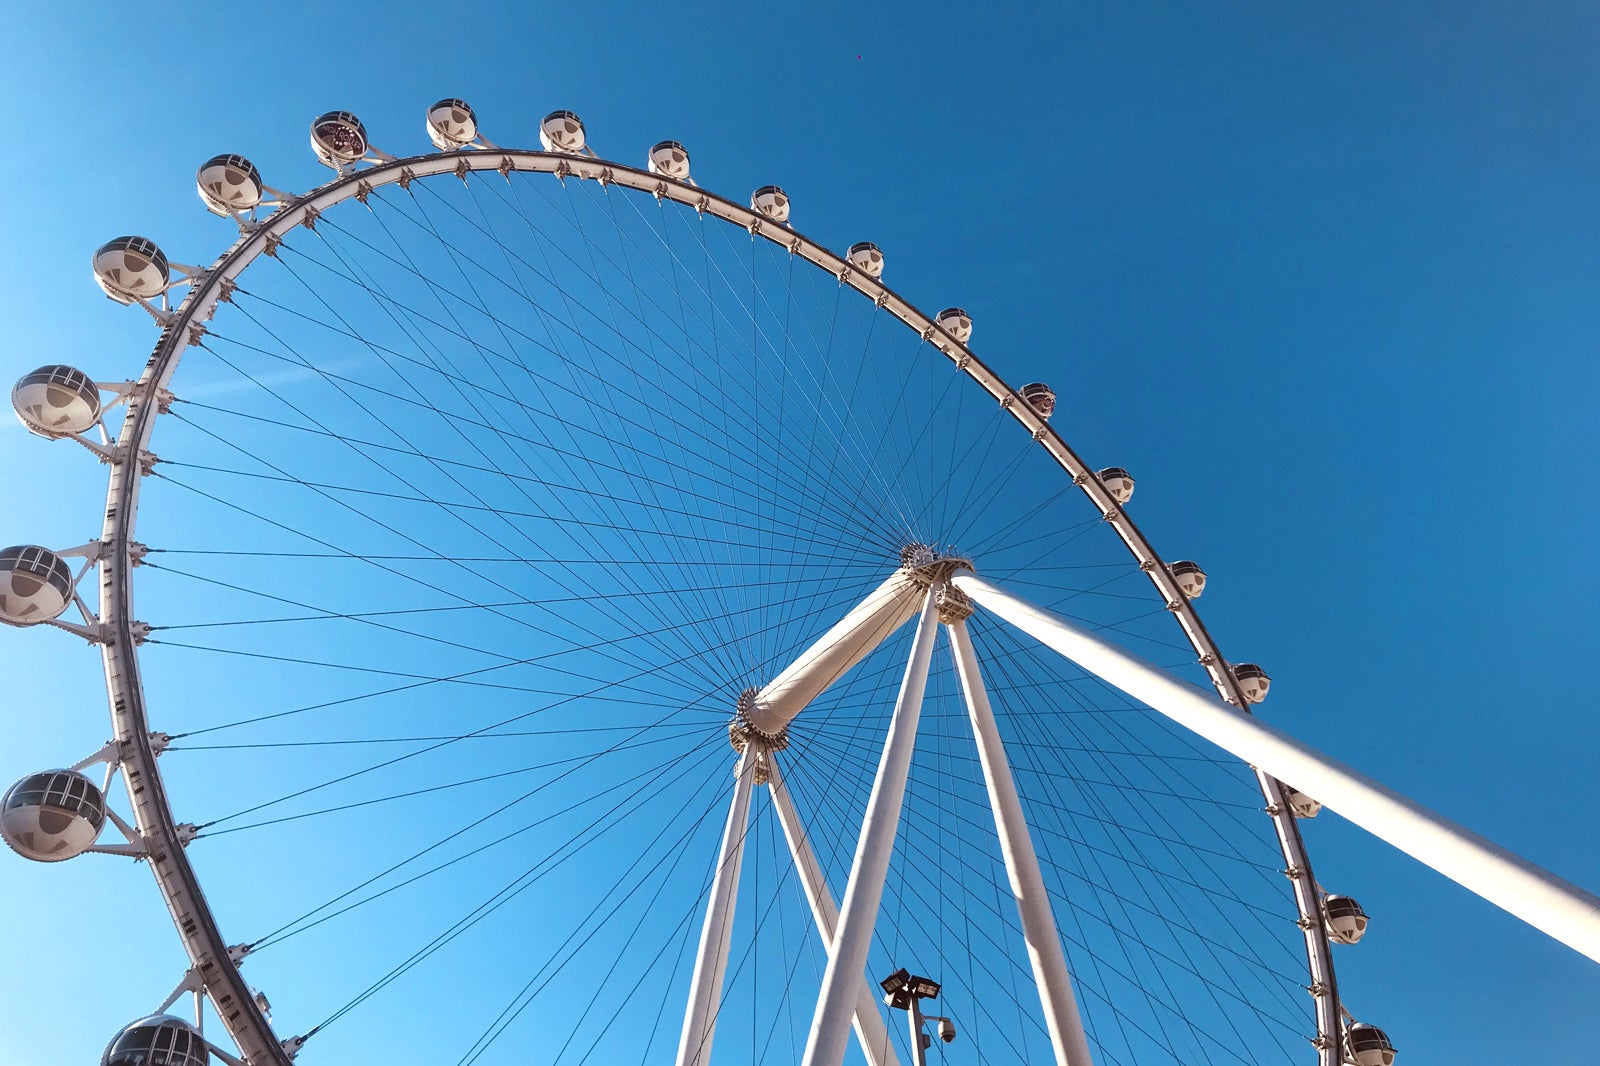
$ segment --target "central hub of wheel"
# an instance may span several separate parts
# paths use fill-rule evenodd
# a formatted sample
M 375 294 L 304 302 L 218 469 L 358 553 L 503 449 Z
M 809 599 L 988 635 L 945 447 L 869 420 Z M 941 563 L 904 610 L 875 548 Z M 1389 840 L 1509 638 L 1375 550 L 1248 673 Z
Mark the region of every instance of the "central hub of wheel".
M 937 582 L 940 586 L 937 601 L 941 623 L 949 624 L 966 619 L 974 612 L 970 599 L 949 581 L 959 572 L 976 572 L 970 559 L 953 553 L 939 553 L 929 545 L 914 542 L 902 547 L 900 554 L 903 572 L 925 590 Z
M 946 582 L 959 571 L 976 572 L 971 560 L 965 557 L 948 553 L 940 553 L 930 546 L 919 542 L 912 542 L 901 548 L 900 555 L 902 569 L 925 589 L 936 581 Z
M 751 720 L 751 712 L 759 695 L 759 689 L 749 688 L 741 692 L 737 702 L 735 714 L 728 727 L 729 741 L 734 750 L 742 753 L 753 740 L 765 751 L 781 751 L 789 746 L 789 736 L 787 727 L 770 732 L 757 727 Z M 758 783 L 765 783 L 765 766 L 758 766 Z

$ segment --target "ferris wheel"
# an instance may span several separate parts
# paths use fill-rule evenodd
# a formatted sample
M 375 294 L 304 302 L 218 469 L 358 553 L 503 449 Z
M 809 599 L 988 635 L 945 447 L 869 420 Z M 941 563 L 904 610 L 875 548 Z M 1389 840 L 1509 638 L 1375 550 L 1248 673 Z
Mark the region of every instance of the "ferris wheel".
M 1088 463 L 1067 443 L 1083 386 L 1010 384 L 975 353 L 975 319 L 959 306 L 928 315 L 886 284 L 887 253 L 866 240 L 839 255 L 801 233 L 804 206 L 773 184 L 735 201 L 700 187 L 682 143 L 656 143 L 637 167 L 598 155 L 574 112 L 545 116 L 536 152 L 491 144 L 465 101 L 441 100 L 426 111 L 429 154 L 388 155 L 349 111 L 316 117 L 310 147 L 334 178 L 304 194 L 273 188 L 243 155 L 216 155 L 197 170 L 199 198 L 237 237 L 206 266 L 181 265 L 147 236 L 119 236 L 94 253 L 96 283 L 157 327 L 144 368 L 43 366 L 19 380 L 12 403 L 29 430 L 85 446 L 109 471 L 103 530 L 87 543 L 0 550 L 0 621 L 62 628 L 100 648 L 113 739 L 18 780 L 4 796 L 0 831 L 16 853 L 46 863 L 98 852 L 149 866 L 190 963 L 164 1003 L 130 1004 L 102 1065 L 524 1059 L 529 1036 L 549 1062 L 927 1062 L 1283 1062 L 1391 1066 L 1395 1047 L 1335 977 L 1335 954 L 1365 935 L 1369 917 L 1308 854 L 1301 826 L 1325 804 L 1597 959 L 1600 902 L 1312 751 L 1250 714 L 1271 685 L 1263 667 L 1225 657 L 1195 611 L 1208 577 L 1198 562 L 1162 557 L 1134 521 L 1130 471 Z

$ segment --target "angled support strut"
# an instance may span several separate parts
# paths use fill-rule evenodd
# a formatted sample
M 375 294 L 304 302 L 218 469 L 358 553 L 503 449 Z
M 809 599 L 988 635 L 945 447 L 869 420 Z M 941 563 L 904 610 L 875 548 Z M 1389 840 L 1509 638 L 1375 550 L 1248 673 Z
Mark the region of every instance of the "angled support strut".
M 768 784 L 771 800 L 780 820 L 794 863 L 825 949 L 832 951 L 839 919 L 839 912 L 783 780 L 775 757 L 768 766 Z M 889 1043 L 888 1031 L 877 1001 L 863 971 L 856 974 L 854 1028 L 869 1066 L 898 1066 L 898 1058 Z
M 1092 1066 L 1092 1060 L 1054 917 L 1023 811 L 964 619 L 958 618 L 947 624 L 956 666 L 971 721 L 1008 878 L 1016 902 L 1048 1030 L 1058 1066 Z
M 977 603 L 1108 682 L 1205 739 L 1281 781 L 1291 782 L 1352 822 L 1593 960 L 1600 961 L 1600 899 L 1278 730 L 1168 676 L 1158 668 L 987 581 L 970 575 L 957 575 L 952 582 Z
M 746 834 L 751 791 L 758 761 L 765 753 L 757 743 L 747 744 L 734 771 L 735 782 L 717 865 L 709 894 L 676 1061 L 677 1066 L 706 1066 L 710 1061 L 712 1044 L 731 944 L 731 936 Z
M 824 977 L 803 1060 L 803 1066 L 841 1066 L 855 1010 L 855 991 L 865 967 L 900 816 L 938 619 L 938 595 L 944 583 L 935 579 L 927 589 L 913 646 L 867 808 L 843 903 L 839 925 Z
M 818 695 L 873 650 L 917 612 L 924 588 L 904 567 L 894 573 L 800 655 L 794 662 L 754 695 L 749 703 L 741 706 L 741 715 L 758 733 L 776 737 Z

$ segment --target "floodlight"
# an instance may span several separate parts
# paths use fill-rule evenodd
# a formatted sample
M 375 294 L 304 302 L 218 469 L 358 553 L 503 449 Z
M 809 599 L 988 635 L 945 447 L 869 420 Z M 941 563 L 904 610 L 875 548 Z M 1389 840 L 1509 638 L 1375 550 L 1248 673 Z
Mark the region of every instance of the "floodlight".
M 909 971 L 902 967 L 888 977 L 880 981 L 880 986 L 886 994 L 892 994 L 906 987 L 911 978 Z

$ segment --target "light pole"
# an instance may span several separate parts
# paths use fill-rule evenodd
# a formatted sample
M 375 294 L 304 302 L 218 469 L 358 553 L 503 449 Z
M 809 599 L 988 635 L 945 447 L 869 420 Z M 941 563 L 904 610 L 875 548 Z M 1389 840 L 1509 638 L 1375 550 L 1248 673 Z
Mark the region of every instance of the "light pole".
M 953 1020 L 942 1016 L 925 1016 L 920 1010 L 920 1001 L 925 998 L 937 998 L 942 986 L 928 978 L 911 975 L 904 967 L 880 982 L 880 986 L 884 991 L 884 1001 L 892 1008 L 907 1011 L 909 1029 L 916 1066 L 926 1066 L 926 1050 L 931 1044 L 932 1038 L 923 1030 L 927 1021 L 937 1021 L 939 1037 L 948 1044 L 956 1038 L 956 1032 Z

